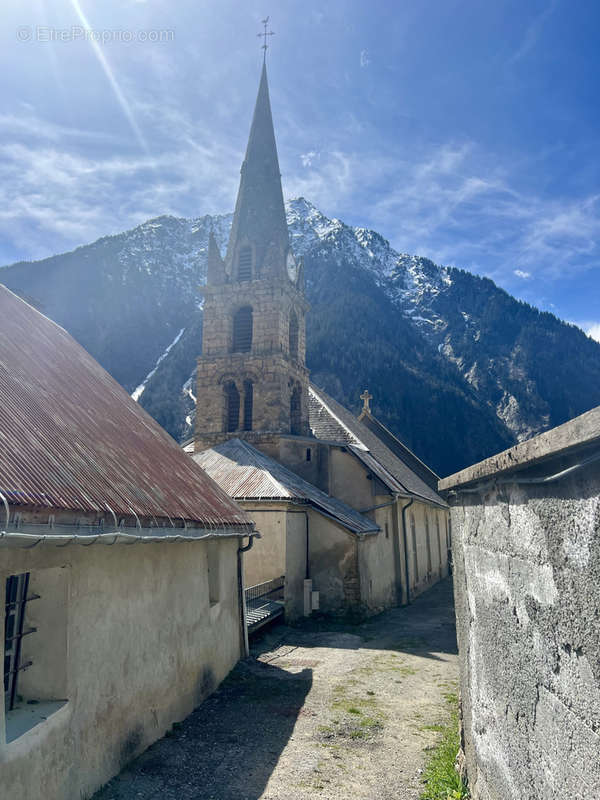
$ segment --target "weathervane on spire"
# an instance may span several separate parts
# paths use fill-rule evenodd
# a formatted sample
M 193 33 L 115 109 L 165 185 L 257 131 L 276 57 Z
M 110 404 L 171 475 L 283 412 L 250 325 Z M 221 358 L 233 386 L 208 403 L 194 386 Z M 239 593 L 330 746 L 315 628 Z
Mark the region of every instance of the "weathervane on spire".
M 267 37 L 274 35 L 276 34 L 271 31 L 267 31 L 267 28 L 269 20 L 269 16 L 260 22 L 264 27 L 264 32 L 257 34 L 258 38 L 262 38 L 265 40 L 261 46 L 264 52 L 263 57 L 266 61 L 266 52 L 268 48 Z

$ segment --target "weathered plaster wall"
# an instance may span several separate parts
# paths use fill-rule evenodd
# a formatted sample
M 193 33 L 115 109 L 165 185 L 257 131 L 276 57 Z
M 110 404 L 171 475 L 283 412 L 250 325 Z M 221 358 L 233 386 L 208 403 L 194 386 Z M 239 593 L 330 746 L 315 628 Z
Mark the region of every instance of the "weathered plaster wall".
M 48 585 L 55 583 L 55 590 L 31 604 L 41 625 L 44 619 L 44 603 L 57 603 L 52 612 L 59 622 L 57 632 L 65 631 L 66 647 L 61 664 L 60 643 L 45 664 L 50 671 L 63 668 L 65 673 L 47 678 L 68 702 L 52 716 L 9 744 L 0 742 L 0 780 L 2 797 L 44 798 L 48 800 L 82 800 L 121 769 L 126 762 L 164 734 L 174 721 L 182 719 L 213 691 L 240 657 L 240 628 L 237 581 L 237 537 L 219 540 L 219 601 L 209 604 L 206 543 L 148 544 L 82 547 L 77 545 L 60 548 L 42 545 L 31 550 L 2 549 L 0 556 L 0 579 L 26 570 L 39 575 L 50 569 Z M 28 637 L 27 648 L 40 648 L 48 629 Z M 33 666 L 28 688 L 25 680 L 19 691 L 37 692 Z M 4 713 L 1 709 L 0 728 L 4 732 Z
M 247 501 L 238 504 L 248 512 L 257 529 L 261 534 L 261 538 L 255 540 L 252 549 L 244 554 L 244 577 L 246 587 L 251 586 L 274 579 L 287 574 L 286 567 L 287 510 L 290 505 L 281 503 L 265 504 L 263 510 L 257 509 L 257 502 Z
M 329 453 L 329 494 L 341 500 L 359 511 L 374 505 L 373 481 L 367 478 L 367 470 L 351 453 L 338 447 L 331 447 Z
M 600 469 L 598 463 L 546 487 L 511 484 L 488 490 L 486 494 L 458 494 L 451 511 L 454 561 L 454 578 L 460 661 L 465 756 L 473 800 L 589 800 L 600 797 Z
M 416 501 L 410 508 L 407 514 L 408 532 L 409 568 L 411 583 L 411 592 L 413 596 L 420 594 L 441 578 L 448 574 L 448 556 L 447 549 L 440 549 L 439 543 L 445 541 L 446 521 L 448 517 L 448 512 Z M 411 531 L 411 514 L 415 520 L 417 547 L 416 551 L 418 570 L 415 570 L 414 550 Z
M 311 513 L 309 521 L 310 575 L 313 581 L 313 588 L 320 592 L 320 608 L 324 613 L 345 614 L 353 607 L 360 605 L 360 581 L 358 569 L 357 537 L 317 512 Z
M 304 612 L 304 581 L 306 577 L 307 543 L 307 521 L 310 529 L 310 518 L 318 512 L 296 510 L 287 514 L 286 560 L 285 607 L 286 620 L 292 621 L 303 616 Z
M 287 503 L 265 503 L 263 510 L 257 509 L 257 502 L 246 501 L 239 504 L 248 511 L 262 537 L 256 540 L 251 550 L 244 554 L 244 570 L 245 586 L 251 586 L 285 575 L 285 588 L 284 595 L 286 620 L 291 621 L 303 615 L 304 580 L 306 576 L 306 516 L 316 512 L 302 510 Z
M 358 545 L 359 568 L 361 583 L 361 602 L 373 613 L 395 605 L 399 602 L 399 594 L 401 590 L 402 576 L 401 564 L 398 552 L 398 546 L 394 541 L 394 536 L 398 541 L 398 532 L 395 528 L 394 522 L 395 504 L 374 511 L 375 520 L 382 531 L 376 536 L 365 537 Z M 382 503 L 387 499 L 382 497 Z

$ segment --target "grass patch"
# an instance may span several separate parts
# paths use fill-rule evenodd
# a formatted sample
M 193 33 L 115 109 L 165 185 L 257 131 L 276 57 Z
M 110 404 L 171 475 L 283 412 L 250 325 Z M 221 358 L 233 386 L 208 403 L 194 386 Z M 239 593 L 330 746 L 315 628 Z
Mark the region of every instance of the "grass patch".
M 467 800 L 469 793 L 454 766 L 459 747 L 458 712 L 458 701 L 455 693 L 447 693 L 445 697 L 450 710 L 450 719 L 446 724 L 426 726 L 428 730 L 439 730 L 441 737 L 439 742 L 431 752 L 424 774 L 425 789 L 421 796 L 421 800 Z
M 366 696 L 356 692 L 357 679 L 351 678 L 343 683 L 338 685 L 333 688 L 330 704 L 330 710 L 339 715 L 332 720 L 333 728 L 329 726 L 321 726 L 318 731 L 324 738 L 329 739 L 371 740 L 383 727 L 385 715 L 379 707 L 374 692 L 370 690 L 366 691 Z

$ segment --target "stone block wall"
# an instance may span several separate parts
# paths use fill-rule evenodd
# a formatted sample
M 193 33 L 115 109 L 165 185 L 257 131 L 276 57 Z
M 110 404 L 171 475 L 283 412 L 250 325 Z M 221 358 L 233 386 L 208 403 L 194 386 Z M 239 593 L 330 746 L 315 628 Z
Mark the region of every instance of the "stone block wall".
M 513 463 L 512 472 L 493 473 L 494 466 L 473 467 L 470 474 L 443 480 L 442 489 L 456 485 L 455 494 L 450 493 L 455 592 L 460 668 L 465 762 L 473 800 L 589 800 L 600 797 L 600 459 L 585 465 L 590 449 L 581 448 L 554 456 L 534 439 L 528 451 L 520 445 L 502 463 Z M 583 467 L 545 485 L 522 482 L 552 475 L 584 461 Z M 476 472 L 484 473 L 484 484 L 464 485 Z M 546 455 L 546 460 L 527 462 L 527 452 Z

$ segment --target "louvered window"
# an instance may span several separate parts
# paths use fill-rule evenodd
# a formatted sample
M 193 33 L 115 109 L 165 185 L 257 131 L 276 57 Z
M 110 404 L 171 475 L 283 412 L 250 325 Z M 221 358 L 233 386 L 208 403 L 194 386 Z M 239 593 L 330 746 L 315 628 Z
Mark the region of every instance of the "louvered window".
M 252 431 L 253 415 L 253 382 L 247 379 L 244 383 L 244 416 L 243 429 L 246 431 Z
M 251 306 L 244 306 L 237 310 L 234 315 L 233 322 L 233 333 L 232 352 L 250 352 L 252 348 L 253 330 L 253 311 Z
M 227 432 L 237 431 L 239 427 L 240 403 L 240 396 L 236 386 L 231 380 L 224 386 L 226 406 L 226 428 Z
M 4 674 L 4 685 L 5 711 L 13 710 L 17 698 L 18 678 L 21 671 L 32 664 L 30 662 L 22 663 L 21 654 L 21 644 L 23 637 L 31 633 L 35 633 L 35 628 L 25 629 L 25 614 L 29 584 L 29 573 L 11 576 L 6 580 L 5 595 Z
M 252 278 L 252 250 L 250 246 L 240 247 L 238 259 L 238 277 L 239 281 L 250 281 Z
M 296 314 L 292 309 L 289 322 L 289 346 L 290 358 L 297 360 L 298 358 L 298 348 L 299 328 L 298 319 Z

